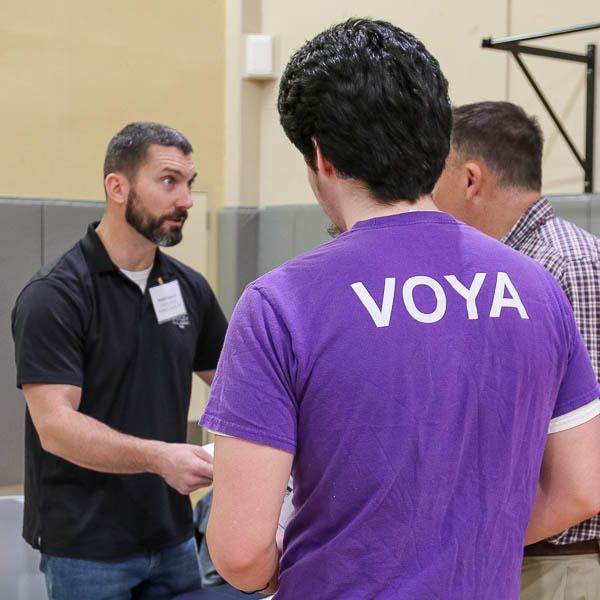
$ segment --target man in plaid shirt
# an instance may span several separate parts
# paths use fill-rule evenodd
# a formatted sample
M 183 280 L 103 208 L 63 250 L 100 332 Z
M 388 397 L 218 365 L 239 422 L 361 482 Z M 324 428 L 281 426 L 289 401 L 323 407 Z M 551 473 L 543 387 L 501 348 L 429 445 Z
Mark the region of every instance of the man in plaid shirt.
M 480 102 L 454 108 L 451 148 L 444 171 L 434 190 L 434 200 L 440 209 L 536 260 L 549 270 L 561 285 L 572 305 L 576 321 L 587 346 L 597 377 L 600 377 L 600 239 L 571 223 L 555 216 L 550 202 L 541 195 L 541 165 L 543 137 L 536 119 L 528 117 L 520 107 L 507 102 Z M 560 599 L 596 600 L 600 599 L 600 514 L 556 536 L 526 547 L 521 578 L 521 600 Z

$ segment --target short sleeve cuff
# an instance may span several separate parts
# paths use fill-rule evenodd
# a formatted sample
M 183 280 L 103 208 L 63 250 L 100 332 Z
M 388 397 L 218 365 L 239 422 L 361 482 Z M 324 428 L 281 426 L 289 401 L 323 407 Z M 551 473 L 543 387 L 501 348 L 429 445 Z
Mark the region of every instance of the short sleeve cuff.
M 208 429 L 208 432 L 216 436 L 231 437 L 235 437 L 224 433 L 222 433 L 212 429 Z
M 293 441 L 271 433 L 254 430 L 237 425 L 205 413 L 200 420 L 199 424 L 207 429 L 212 433 L 216 435 L 222 435 L 228 437 L 232 437 L 276 448 L 295 454 L 296 452 L 296 446 Z
M 596 399 L 591 402 L 579 408 L 554 418 L 550 422 L 548 433 L 549 434 L 560 432 L 583 424 L 600 414 L 600 399 Z

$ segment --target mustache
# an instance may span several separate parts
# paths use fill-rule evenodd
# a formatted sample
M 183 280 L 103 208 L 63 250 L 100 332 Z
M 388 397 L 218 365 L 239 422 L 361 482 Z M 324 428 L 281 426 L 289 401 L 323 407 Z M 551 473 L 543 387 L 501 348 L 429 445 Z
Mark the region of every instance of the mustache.
M 188 210 L 181 208 L 179 208 L 168 214 L 160 218 L 160 225 L 161 225 L 168 220 L 182 220 L 184 223 L 188 216 Z

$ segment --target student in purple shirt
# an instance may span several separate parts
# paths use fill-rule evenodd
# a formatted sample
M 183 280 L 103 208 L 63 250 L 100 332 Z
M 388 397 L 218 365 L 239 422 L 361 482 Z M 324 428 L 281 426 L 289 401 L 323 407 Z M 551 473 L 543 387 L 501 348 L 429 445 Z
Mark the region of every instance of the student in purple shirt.
M 282 78 L 278 103 L 283 129 L 305 158 L 310 184 L 323 210 L 343 234 L 311 252 L 291 260 L 248 286 L 234 311 L 203 423 L 218 433 L 215 444 L 214 499 L 208 530 L 209 548 L 216 567 L 229 582 L 243 590 L 277 591 L 276 599 L 517 599 L 523 544 L 540 539 L 597 512 L 600 505 L 598 385 L 566 296 L 541 265 L 437 210 L 430 195 L 448 154 L 451 120 L 446 81 L 437 62 L 416 38 L 386 22 L 354 19 L 321 33 L 293 55 Z M 276 540 L 278 518 L 290 472 L 294 479 L 293 512 L 280 549 Z

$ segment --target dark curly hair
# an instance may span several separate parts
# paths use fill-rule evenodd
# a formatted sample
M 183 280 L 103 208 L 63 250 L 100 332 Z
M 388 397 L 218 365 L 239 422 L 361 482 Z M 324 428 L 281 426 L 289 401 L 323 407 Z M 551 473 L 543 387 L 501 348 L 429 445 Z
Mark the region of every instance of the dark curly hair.
M 420 196 L 431 192 L 443 168 L 448 151 L 452 117 L 448 94 L 448 85 L 437 61 L 415 37 L 388 22 L 365 19 L 350 19 L 323 32 L 307 43 L 292 56 L 281 79 L 278 103 L 281 124 L 290 141 L 298 148 L 311 168 L 316 169 L 316 156 L 312 138 L 316 140 L 323 155 L 343 177 L 354 178 L 365 183 L 376 200 L 387 205 L 402 199 L 414 201 Z

